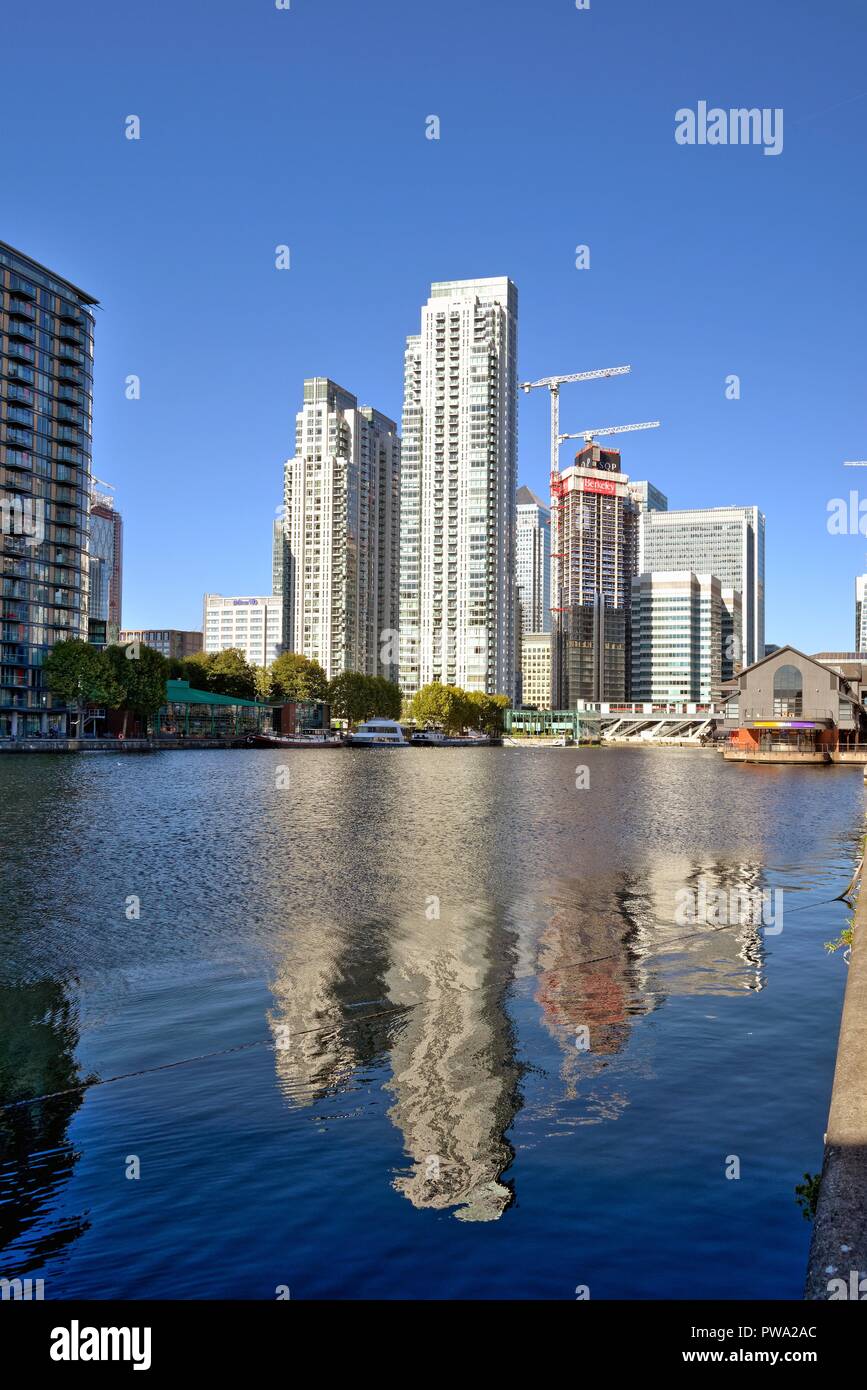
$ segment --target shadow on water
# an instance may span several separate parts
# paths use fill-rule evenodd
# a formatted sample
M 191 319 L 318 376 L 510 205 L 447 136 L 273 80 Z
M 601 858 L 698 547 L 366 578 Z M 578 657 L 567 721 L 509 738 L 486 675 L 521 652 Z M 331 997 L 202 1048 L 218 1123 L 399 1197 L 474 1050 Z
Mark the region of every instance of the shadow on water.
M 82 1216 L 51 1220 L 51 1208 L 61 1188 L 71 1178 L 78 1156 L 67 1137 L 68 1126 L 82 1100 L 81 1090 L 32 1104 L 14 1104 L 32 1097 L 65 1091 L 81 1085 L 83 1079 L 73 1057 L 78 1040 L 74 1010 L 63 988 L 55 982 L 43 981 L 0 990 L 0 1123 L 0 1253 L 3 1275 L 25 1274 L 61 1252 L 88 1228 L 89 1222 Z

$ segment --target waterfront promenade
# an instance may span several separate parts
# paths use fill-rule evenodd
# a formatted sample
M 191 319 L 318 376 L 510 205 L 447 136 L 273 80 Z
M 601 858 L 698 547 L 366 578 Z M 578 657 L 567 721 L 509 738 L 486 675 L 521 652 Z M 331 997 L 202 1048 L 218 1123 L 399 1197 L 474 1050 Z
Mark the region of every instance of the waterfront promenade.
M 867 1298 L 867 924 L 867 895 L 861 886 L 853 917 L 854 933 L 837 1052 L 833 1089 L 825 1143 L 825 1154 L 807 1276 L 806 1295 L 807 1299 Z

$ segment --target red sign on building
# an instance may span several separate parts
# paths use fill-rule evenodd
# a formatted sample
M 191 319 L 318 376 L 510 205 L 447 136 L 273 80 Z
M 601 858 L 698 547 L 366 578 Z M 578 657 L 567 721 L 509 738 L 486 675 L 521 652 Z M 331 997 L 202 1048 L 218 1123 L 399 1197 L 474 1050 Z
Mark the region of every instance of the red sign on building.
M 613 480 L 601 479 L 584 479 L 582 482 L 582 489 L 584 492 L 605 494 L 608 495 L 616 495 L 616 484 Z

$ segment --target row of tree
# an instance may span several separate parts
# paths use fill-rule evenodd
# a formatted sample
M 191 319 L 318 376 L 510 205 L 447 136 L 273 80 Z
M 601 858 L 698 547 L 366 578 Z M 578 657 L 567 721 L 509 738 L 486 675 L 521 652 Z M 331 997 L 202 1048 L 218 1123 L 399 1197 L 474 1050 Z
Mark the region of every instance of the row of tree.
M 298 653 L 283 653 L 267 668 L 250 665 L 239 648 L 214 653 L 199 653 L 185 660 L 167 659 L 152 648 L 139 644 L 98 648 L 78 639 L 58 642 L 45 660 L 45 675 L 49 688 L 77 715 L 80 734 L 86 707 L 99 706 L 149 719 L 166 701 L 166 679 L 187 680 L 192 688 L 241 699 L 257 699 L 266 703 L 322 701 L 330 703 L 334 715 L 354 723 L 373 717 L 398 718 L 402 709 L 399 687 L 383 678 L 352 672 L 342 673 L 329 682 L 321 664 Z
M 353 724 L 375 717 L 412 720 L 421 727 L 436 725 L 449 734 L 469 729 L 496 735 L 502 731 L 503 713 L 510 703 L 507 695 L 488 695 L 438 683 L 425 684 L 408 704 L 402 704 L 399 686 L 383 678 L 350 671 L 338 674 L 329 682 L 321 664 L 298 653 L 282 653 L 269 668 L 251 666 L 239 649 L 197 654 L 183 661 L 166 659 L 153 648 L 138 644 L 98 648 L 76 639 L 57 643 L 46 659 L 44 669 L 48 686 L 68 708 L 77 712 L 80 734 L 87 707 L 98 706 L 133 714 L 144 720 L 153 717 L 165 702 L 166 679 L 187 680 L 194 689 L 269 703 L 316 700 L 330 703 L 332 714 Z
M 214 654 L 199 653 L 188 659 L 169 662 L 171 678 L 188 680 L 193 687 L 246 698 L 253 698 L 269 703 L 309 701 L 322 701 L 330 704 L 333 715 L 354 723 L 372 717 L 398 718 L 402 709 L 399 687 L 383 678 L 350 671 L 339 674 L 330 681 L 319 663 L 298 653 L 282 653 L 268 668 L 250 665 L 240 650 L 230 649 Z
M 76 715 L 78 735 L 83 734 L 87 707 L 99 706 L 124 712 L 124 734 L 130 712 L 144 720 L 154 715 L 165 702 L 168 662 L 158 651 L 144 646 L 133 647 L 111 646 L 99 648 L 79 639 L 58 642 L 46 657 L 43 670 L 48 687 Z
M 507 695 L 488 695 L 481 692 L 468 692 L 458 687 L 434 682 L 423 686 L 408 705 L 407 716 L 420 726 L 440 725 L 446 733 L 453 734 L 466 729 L 497 735 L 503 731 L 503 712 L 511 706 Z

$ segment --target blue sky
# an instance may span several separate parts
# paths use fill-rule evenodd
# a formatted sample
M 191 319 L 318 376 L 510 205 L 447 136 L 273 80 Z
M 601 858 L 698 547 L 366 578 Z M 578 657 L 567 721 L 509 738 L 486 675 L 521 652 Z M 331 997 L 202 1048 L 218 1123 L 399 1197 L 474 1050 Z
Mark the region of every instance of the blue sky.
M 149 0 L 147 5 L 48 0 L 6 12 L 0 112 L 4 166 L 1 236 L 98 296 L 94 472 L 115 485 L 126 528 L 124 618 L 126 625 L 200 627 L 202 592 L 266 592 L 270 586 L 270 530 L 305 376 L 323 373 L 399 420 L 403 346 L 432 280 L 508 274 L 519 286 L 519 353 L 522 378 L 631 362 L 630 377 L 563 389 L 563 429 L 660 418 L 663 428 L 623 440 L 623 469 L 662 487 L 673 505 L 758 504 L 767 514 L 767 640 L 815 649 L 852 647 L 854 574 L 867 569 L 867 537 L 827 534 L 828 500 L 867 486 L 867 470 L 844 469 L 843 459 L 867 459 L 865 190 L 867 9 L 861 0 L 735 0 L 712 6 L 689 0 L 595 0 L 582 12 L 569 0 L 437 0 L 294 0 L 285 12 L 269 0 Z M 771 158 L 758 147 L 677 145 L 674 112 L 698 104 L 784 108 L 784 152 Z M 547 492 L 547 398 L 521 395 L 519 480 Z M 291 270 L 274 269 L 274 246 L 291 246 Z M 575 245 L 590 245 L 590 270 L 575 270 Z M 125 400 L 124 379 L 141 377 L 141 401 Z M 141 140 L 125 139 L 124 119 L 140 116 Z M 425 118 L 440 116 L 441 140 L 425 139 Z M 741 377 L 741 399 L 725 399 L 727 375 Z

